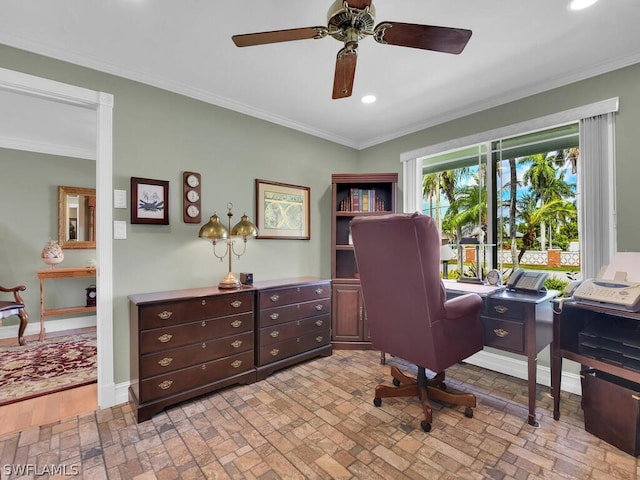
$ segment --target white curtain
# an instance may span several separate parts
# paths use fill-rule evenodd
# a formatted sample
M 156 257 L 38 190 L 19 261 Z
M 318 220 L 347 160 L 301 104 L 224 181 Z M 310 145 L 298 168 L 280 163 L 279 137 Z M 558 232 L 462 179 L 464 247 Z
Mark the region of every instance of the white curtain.
M 578 226 L 581 245 L 581 272 L 583 278 L 596 277 L 602 266 L 608 264 L 616 249 L 615 173 L 614 129 L 615 125 L 614 112 L 580 119 L 578 174 L 577 198 L 579 215 Z
M 422 194 L 422 162 L 416 158 L 412 158 L 403 162 L 403 212 L 407 213 L 422 212 L 422 207 L 421 203 L 423 195 Z

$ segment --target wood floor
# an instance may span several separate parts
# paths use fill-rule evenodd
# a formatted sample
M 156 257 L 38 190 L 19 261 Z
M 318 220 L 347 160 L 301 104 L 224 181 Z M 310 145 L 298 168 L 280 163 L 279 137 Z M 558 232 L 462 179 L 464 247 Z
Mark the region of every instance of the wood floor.
M 98 407 L 97 398 L 97 383 L 92 384 L 6 405 L 0 407 L 0 436 L 22 431 L 31 427 L 44 425 L 95 411 Z

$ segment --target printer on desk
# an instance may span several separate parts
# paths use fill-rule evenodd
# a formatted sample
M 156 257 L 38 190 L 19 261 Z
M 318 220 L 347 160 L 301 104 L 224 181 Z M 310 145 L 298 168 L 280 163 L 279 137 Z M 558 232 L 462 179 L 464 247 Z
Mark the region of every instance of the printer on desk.
M 578 302 L 606 307 L 608 308 L 632 312 L 640 312 L 640 282 L 630 280 L 634 275 L 640 277 L 640 253 L 616 253 L 610 264 L 603 267 L 596 278 L 585 280 L 579 284 L 573 293 L 573 298 Z M 627 271 L 618 270 L 619 267 L 629 269 L 629 267 L 636 267 Z M 639 278 L 633 280 L 640 280 Z

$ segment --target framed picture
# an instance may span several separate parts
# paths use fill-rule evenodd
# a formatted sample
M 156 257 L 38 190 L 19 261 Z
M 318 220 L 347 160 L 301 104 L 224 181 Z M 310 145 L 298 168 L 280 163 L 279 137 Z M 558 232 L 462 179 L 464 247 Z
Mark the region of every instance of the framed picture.
M 259 232 L 257 238 L 268 239 L 287 239 L 310 240 L 310 188 L 307 187 L 256 179 L 256 224 Z
M 169 181 L 157 180 L 134 177 L 131 177 L 131 224 L 148 224 L 169 225 L 169 219 L 168 213 L 169 209 L 168 201 Z

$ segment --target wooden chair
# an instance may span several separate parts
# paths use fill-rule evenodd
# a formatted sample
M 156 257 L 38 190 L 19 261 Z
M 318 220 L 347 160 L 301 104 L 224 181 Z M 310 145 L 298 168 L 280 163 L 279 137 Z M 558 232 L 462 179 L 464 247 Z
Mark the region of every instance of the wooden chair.
M 0 327 L 2 324 L 2 320 L 11 316 L 16 315 L 20 317 L 20 323 L 18 331 L 18 341 L 20 345 L 25 345 L 24 332 L 28 323 L 29 318 L 25 308 L 23 300 L 20 295 L 19 291 L 25 291 L 26 287 L 23 285 L 11 288 L 7 288 L 0 286 L 0 292 L 9 293 L 13 293 L 14 301 L 8 301 L 0 300 Z
M 479 315 L 484 303 L 478 294 L 466 294 L 447 301 L 445 288 L 440 278 L 440 237 L 433 218 L 415 213 L 360 217 L 354 218 L 350 223 L 365 309 L 373 345 L 376 349 L 417 365 L 418 369 L 417 379 L 403 374 L 394 366 L 391 371 L 394 385 L 378 385 L 375 390 L 374 405 L 380 406 L 384 397 L 416 396 L 422 403 L 424 418 L 420 425 L 426 433 L 431 430 L 432 408 L 428 400 L 465 406 L 465 416 L 472 417 L 477 398 L 470 393 L 448 391 L 444 383 L 444 370 L 483 349 L 483 330 Z M 426 369 L 436 374 L 432 379 L 427 378 Z

